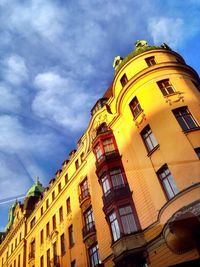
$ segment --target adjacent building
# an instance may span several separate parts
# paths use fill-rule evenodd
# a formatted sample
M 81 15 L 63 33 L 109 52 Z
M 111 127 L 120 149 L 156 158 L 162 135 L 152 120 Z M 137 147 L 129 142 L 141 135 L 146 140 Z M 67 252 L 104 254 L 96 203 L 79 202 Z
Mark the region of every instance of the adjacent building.
M 136 42 L 134 50 L 125 58 L 118 56 L 113 63 L 115 74 L 111 85 L 102 98 L 97 101 L 91 111 L 91 119 L 86 131 L 77 143 L 77 149 L 70 152 L 69 158 L 64 161 L 61 167 L 50 181 L 47 188 L 43 188 L 38 179 L 28 191 L 23 204 L 15 202 L 10 209 L 8 225 L 1 235 L 0 254 L 0 267 L 98 267 L 148 267 L 183 266 L 200 266 L 200 102 L 199 76 L 184 60 L 180 55 L 173 51 L 165 44 L 158 46 L 151 46 L 145 41 L 141 40 Z

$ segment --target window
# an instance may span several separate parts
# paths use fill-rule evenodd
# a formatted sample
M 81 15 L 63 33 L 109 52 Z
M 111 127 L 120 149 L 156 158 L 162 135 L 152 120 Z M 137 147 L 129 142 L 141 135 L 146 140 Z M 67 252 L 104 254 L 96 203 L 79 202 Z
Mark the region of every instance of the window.
M 40 240 L 41 246 L 44 242 L 44 233 L 43 228 L 40 233 Z
M 179 192 L 177 188 L 173 177 L 169 170 L 167 165 L 165 164 L 164 166 L 160 168 L 157 172 L 157 175 L 160 181 L 166 195 L 168 199 L 170 199 L 176 195 Z
M 35 238 L 30 244 L 30 250 L 29 259 L 35 258 Z
M 104 174 L 101 180 L 104 194 L 105 196 L 109 194 L 111 189 L 111 186 L 109 180 L 108 174 Z
M 123 75 L 120 80 L 122 87 L 124 87 L 128 81 L 128 79 L 126 75 L 127 74 L 123 74 Z
M 67 214 L 71 213 L 71 204 L 70 197 L 68 197 L 66 201 L 67 213 Z
M 22 267 L 20 265 L 20 253 L 18 256 L 18 267 Z
M 44 267 L 44 257 L 42 255 L 40 258 L 40 267 Z
M 75 165 L 76 171 L 79 167 L 79 162 L 78 158 L 75 162 Z
M 116 213 L 114 210 L 109 216 L 110 225 L 112 233 L 113 239 L 115 241 L 119 239 L 120 237 L 120 231 L 119 224 L 117 218 Z
M 17 246 L 17 237 L 15 240 L 15 249 Z
M 69 241 L 69 245 L 71 248 L 74 244 L 74 238 L 73 229 L 73 225 L 70 225 L 68 229 Z
M 175 109 L 172 111 L 183 131 L 187 131 L 198 128 L 199 127 L 197 123 L 190 112 L 187 107 L 182 107 Z
M 88 182 L 87 178 L 83 180 L 83 183 L 82 181 L 80 185 L 81 197 L 80 195 L 81 200 L 85 199 L 89 194 Z
M 53 230 L 57 229 L 56 228 L 56 215 L 53 215 L 52 220 Z
M 50 267 L 50 249 L 48 249 L 47 252 L 47 267 Z
M 156 64 L 155 57 L 153 56 L 151 57 L 149 57 L 145 59 L 146 62 L 149 67 Z
M 22 238 L 22 233 L 20 231 L 19 242 L 21 242 Z
M 164 80 L 158 81 L 157 84 L 161 91 L 164 96 L 169 95 L 174 93 L 174 89 L 171 84 L 169 80 L 170 79 L 166 79 Z
M 14 260 L 14 267 L 16 267 L 16 260 Z
M 43 215 L 43 205 L 40 210 L 41 216 Z
M 110 175 L 113 187 L 116 188 L 123 186 L 124 186 L 124 180 L 123 175 L 121 171 L 121 169 L 115 169 L 110 171 Z
M 76 267 L 76 261 L 75 260 L 71 262 L 71 267 Z
M 102 148 L 101 148 L 100 144 L 97 144 L 94 149 L 96 157 L 98 161 L 100 160 L 103 154 Z
M 53 244 L 53 254 L 54 260 L 56 258 L 57 254 L 57 243 L 56 240 Z
M 55 197 L 55 191 L 53 191 L 52 194 L 52 201 L 54 201 Z
M 198 147 L 194 149 L 199 159 L 200 159 L 200 147 Z
M 48 238 L 50 234 L 50 232 L 49 221 L 46 225 L 46 237 Z
M 69 183 L 68 182 L 68 173 L 66 173 L 65 178 L 65 184 Z
M 119 210 L 120 217 L 122 225 L 124 235 L 125 234 L 129 234 L 134 232 L 137 231 L 137 228 L 133 213 L 132 209 L 130 205 L 122 207 L 120 207 Z
M 151 152 L 154 148 L 158 146 L 158 143 L 149 125 L 148 125 L 142 130 L 141 135 L 143 140 L 148 151 L 149 152 Z
M 64 255 L 66 251 L 65 246 L 65 241 L 64 232 L 60 237 L 61 251 L 61 255 Z
M 129 105 L 132 112 L 134 118 L 137 118 L 138 116 L 142 111 L 142 109 L 138 101 L 137 97 L 134 97 L 132 101 L 131 101 Z
M 62 205 L 59 209 L 59 219 L 61 223 L 63 220 L 63 208 Z
M 61 183 L 59 183 L 58 186 L 58 193 L 60 193 L 62 189 L 61 187 Z
M 47 198 L 46 203 L 46 209 L 48 209 L 49 205 L 49 200 Z
M 31 220 L 30 225 L 30 229 L 32 229 L 36 222 L 36 218 L 35 217 Z
M 98 244 L 96 244 L 92 245 L 89 249 L 89 255 L 91 266 L 92 267 L 94 267 L 101 263 L 101 261 L 99 259 L 99 253 Z
M 94 227 L 94 221 L 92 207 L 88 208 L 90 209 L 87 209 L 86 213 L 85 211 L 83 215 L 84 215 L 84 217 L 86 229 L 88 231 Z
M 103 140 L 103 144 L 104 150 L 106 154 L 115 150 L 114 143 L 113 144 L 113 139 L 112 138 L 108 138 Z

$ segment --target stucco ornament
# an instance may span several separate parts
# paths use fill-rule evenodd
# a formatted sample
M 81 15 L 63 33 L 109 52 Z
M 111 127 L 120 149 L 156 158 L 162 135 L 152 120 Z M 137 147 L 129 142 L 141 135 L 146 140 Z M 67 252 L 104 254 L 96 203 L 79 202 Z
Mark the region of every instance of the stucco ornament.
M 135 48 L 137 49 L 141 48 L 148 47 L 148 44 L 146 40 L 137 40 L 135 43 Z
M 116 56 L 114 59 L 113 64 L 113 68 L 116 70 L 118 66 L 119 66 L 123 59 L 121 56 Z

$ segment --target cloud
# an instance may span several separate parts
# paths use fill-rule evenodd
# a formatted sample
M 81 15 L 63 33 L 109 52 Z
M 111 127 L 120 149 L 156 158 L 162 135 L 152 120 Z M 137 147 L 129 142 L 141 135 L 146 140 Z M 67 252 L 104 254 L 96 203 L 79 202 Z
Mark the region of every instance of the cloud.
M 18 55 L 10 55 L 9 57 L 4 59 L 3 63 L 4 69 L 3 74 L 4 72 L 4 79 L 8 82 L 12 84 L 17 85 L 21 84 L 22 82 L 27 80 L 28 76 L 28 70 L 26 66 L 24 58 Z
M 149 20 L 149 24 L 148 29 L 149 33 L 152 37 L 155 45 L 164 42 L 168 44 L 174 48 L 183 40 L 184 36 L 184 23 L 182 19 L 178 18 L 156 17 L 158 18 L 152 18 Z
M 37 89 L 37 92 L 34 99 L 32 104 L 32 108 L 36 115 L 44 119 L 48 119 L 70 131 L 74 131 L 79 130 L 86 126 L 86 124 L 88 121 L 88 114 L 92 104 L 96 96 L 91 92 L 84 92 L 80 86 L 80 84 L 70 77 L 63 77 L 57 73 L 53 72 L 47 72 L 45 73 L 41 73 L 36 76 L 34 83 Z
M 6 112 L 13 111 L 18 112 L 21 108 L 21 102 L 19 98 L 13 91 L 12 87 L 11 87 L 6 84 L 2 84 L 4 83 L 0 84 L 0 111 L 2 112 Z

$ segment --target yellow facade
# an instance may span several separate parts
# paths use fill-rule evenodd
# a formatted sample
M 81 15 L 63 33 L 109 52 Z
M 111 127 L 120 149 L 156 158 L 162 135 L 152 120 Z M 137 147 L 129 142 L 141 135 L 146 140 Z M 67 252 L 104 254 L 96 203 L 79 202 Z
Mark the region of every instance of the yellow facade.
M 92 110 L 92 118 L 86 131 L 77 144 L 77 149 L 71 152 L 56 175 L 50 182 L 47 188 L 36 194 L 38 181 L 34 185 L 34 189 L 28 192 L 23 206 L 18 203 L 14 211 L 14 221 L 4 237 L 0 245 L 0 267 L 45 267 L 49 266 L 74 267 L 100 266 L 109 267 L 132 267 L 199 266 L 200 248 L 200 107 L 199 77 L 197 73 L 184 62 L 183 58 L 165 45 L 154 47 L 149 46 L 145 41 L 138 41 L 134 51 L 124 59 L 117 57 L 114 62 L 114 67 L 116 71 L 112 84 L 103 97 L 97 102 Z

